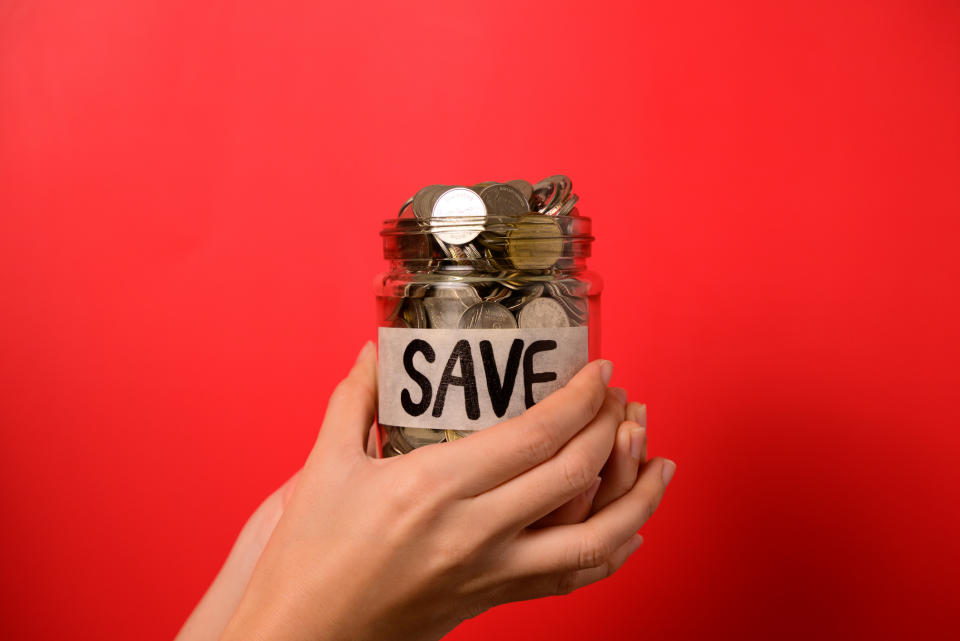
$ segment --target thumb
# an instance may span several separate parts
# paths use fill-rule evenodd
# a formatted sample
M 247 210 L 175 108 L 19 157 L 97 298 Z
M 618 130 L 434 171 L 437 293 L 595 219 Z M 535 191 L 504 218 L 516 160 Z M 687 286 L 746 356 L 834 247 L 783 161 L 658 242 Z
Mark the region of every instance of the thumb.
M 332 447 L 352 453 L 365 455 L 368 434 L 376 412 L 377 400 L 377 367 L 376 350 L 373 342 L 368 340 L 361 349 L 349 373 L 335 388 L 330 397 L 312 458 L 322 442 L 326 443 L 325 447 Z

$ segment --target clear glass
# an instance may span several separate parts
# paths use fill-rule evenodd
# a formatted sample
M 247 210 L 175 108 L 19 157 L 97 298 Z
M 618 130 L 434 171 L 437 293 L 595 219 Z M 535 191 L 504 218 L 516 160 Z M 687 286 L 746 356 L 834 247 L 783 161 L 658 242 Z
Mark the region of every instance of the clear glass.
M 498 303 L 509 310 L 520 324 L 520 312 L 535 298 L 548 297 L 560 304 L 547 306 L 565 311 L 569 326 L 587 326 L 589 361 L 599 357 L 600 345 L 602 279 L 586 267 L 592 241 L 590 218 L 582 216 L 574 209 L 571 216 L 550 216 L 534 214 L 522 216 L 451 217 L 441 223 L 404 216 L 384 221 L 382 231 L 384 257 L 390 265 L 374 279 L 377 327 L 411 327 L 429 329 L 437 326 L 452 327 L 443 306 L 434 298 L 468 290 L 463 286 L 472 287 L 471 299 Z M 399 455 L 425 445 L 468 436 L 468 431 L 440 430 L 378 424 L 378 452 L 383 457 Z

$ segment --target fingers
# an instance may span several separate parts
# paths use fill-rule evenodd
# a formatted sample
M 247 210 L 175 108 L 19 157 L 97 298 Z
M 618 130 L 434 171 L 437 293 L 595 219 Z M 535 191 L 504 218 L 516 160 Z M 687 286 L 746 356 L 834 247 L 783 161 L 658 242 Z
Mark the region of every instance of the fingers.
M 516 417 L 482 430 L 466 438 L 448 443 L 429 452 L 431 468 L 451 482 L 450 489 L 462 496 L 475 496 L 505 482 L 551 458 L 578 432 L 591 422 L 603 406 L 607 388 L 612 372 L 612 362 L 597 359 L 583 367 L 568 383 Z M 587 489 L 588 481 L 579 491 Z
M 641 403 L 633 402 L 627 405 L 626 416 L 627 420 L 631 420 L 637 423 L 646 431 L 647 425 L 647 406 Z M 647 458 L 647 441 L 645 432 L 640 458 L 641 464 L 646 462 Z
M 567 594 L 575 590 L 613 575 L 643 543 L 643 536 L 634 533 L 627 541 L 623 543 L 599 566 L 585 569 L 566 572 L 548 578 L 547 586 L 555 586 L 555 595 Z
M 621 423 L 617 432 L 614 448 L 601 473 L 602 482 L 595 497 L 592 508 L 593 513 L 598 511 L 616 499 L 627 493 L 633 486 L 636 481 L 642 453 L 646 438 L 644 428 L 632 420 L 626 420 Z M 627 409 L 629 414 L 631 408 L 632 402 Z
M 579 588 L 606 578 L 614 574 L 643 543 L 643 536 L 635 534 L 622 544 L 598 567 L 579 570 L 574 570 L 511 581 L 501 601 L 505 602 L 567 594 Z
M 629 403 L 626 408 L 626 419 L 638 423 L 641 427 L 646 428 L 647 426 L 647 407 L 645 404 L 634 401 Z
M 616 438 L 614 447 L 599 477 L 587 491 L 578 495 L 529 527 L 537 528 L 583 522 L 591 513 L 595 512 L 627 492 L 635 483 L 639 465 L 646 460 L 646 440 L 645 436 L 646 406 L 636 402 L 627 403 L 625 412 L 628 423 L 621 423 Z M 621 388 L 609 388 L 617 393 L 622 402 L 626 400 L 626 391 Z
M 515 530 L 535 522 L 563 504 L 589 489 L 610 454 L 617 428 L 625 415 L 622 396 L 616 389 L 609 389 L 606 394 L 606 399 L 601 409 L 587 427 L 577 434 L 552 458 L 508 481 L 474 498 L 476 509 L 481 513 L 495 515 L 505 531 Z
M 365 455 L 368 433 L 376 412 L 377 396 L 376 350 L 372 341 L 367 341 L 361 349 L 353 366 L 348 374 L 336 387 L 330 396 L 317 444 L 323 441 L 339 449 Z M 314 453 L 319 449 L 315 444 Z
M 509 550 L 505 562 L 521 576 L 557 574 L 599 567 L 635 533 L 654 513 L 676 468 L 672 461 L 656 458 L 645 464 L 635 485 L 627 494 L 611 503 L 582 523 L 535 530 L 525 530 Z
M 538 520 L 528 527 L 536 528 L 577 523 L 581 522 L 587 518 L 591 511 L 594 499 L 601 485 L 601 478 L 597 477 L 589 488 L 552 512 Z

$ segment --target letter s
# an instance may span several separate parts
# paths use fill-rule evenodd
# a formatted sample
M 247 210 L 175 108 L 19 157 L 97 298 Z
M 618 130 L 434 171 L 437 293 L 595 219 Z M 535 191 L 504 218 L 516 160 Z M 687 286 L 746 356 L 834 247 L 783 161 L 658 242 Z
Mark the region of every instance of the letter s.
M 430 405 L 432 398 L 432 387 L 429 379 L 414 367 L 413 358 L 417 352 L 422 353 L 429 364 L 435 361 L 435 352 L 429 343 L 420 339 L 413 339 L 404 350 L 403 363 L 405 371 L 421 389 L 421 400 L 415 404 L 412 400 L 410 392 L 405 388 L 401 391 L 401 405 L 405 412 L 412 416 L 418 416 L 424 413 Z

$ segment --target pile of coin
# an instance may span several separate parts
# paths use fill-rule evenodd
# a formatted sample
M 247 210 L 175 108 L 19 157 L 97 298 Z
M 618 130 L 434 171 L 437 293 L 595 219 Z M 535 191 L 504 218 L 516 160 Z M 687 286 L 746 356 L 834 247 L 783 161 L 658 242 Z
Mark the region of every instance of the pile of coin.
M 556 174 L 532 184 L 524 180 L 479 183 L 471 186 L 427 185 L 402 205 L 397 218 L 404 219 L 410 242 L 399 243 L 401 263 L 417 264 L 382 324 L 391 327 L 457 329 L 551 328 L 586 325 L 588 312 L 585 284 L 567 273 L 561 266 L 573 262 L 569 244 L 570 218 L 579 216 L 570 178 Z M 471 433 L 384 425 L 389 442 L 383 448 L 384 457 L 402 454 L 424 445 L 459 439 Z M 429 255 L 426 265 L 413 259 Z

